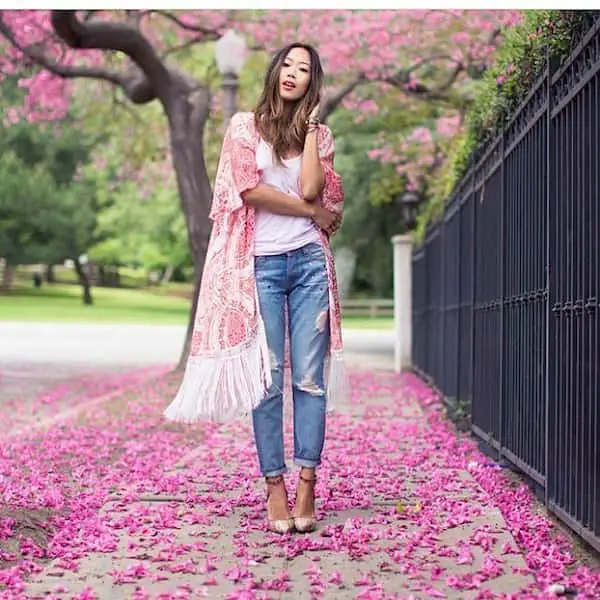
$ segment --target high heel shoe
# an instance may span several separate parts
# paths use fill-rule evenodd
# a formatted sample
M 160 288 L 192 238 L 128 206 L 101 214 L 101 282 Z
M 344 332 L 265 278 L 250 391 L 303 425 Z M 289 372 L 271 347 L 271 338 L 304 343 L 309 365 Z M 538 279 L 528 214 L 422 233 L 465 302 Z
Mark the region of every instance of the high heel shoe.
M 285 534 L 291 532 L 294 527 L 294 522 L 293 518 L 289 517 L 286 519 L 272 519 L 268 518 L 268 527 L 271 532 L 279 534 Z M 269 515 L 269 501 L 271 494 L 270 487 L 279 485 L 284 482 L 283 475 L 270 478 L 266 478 L 267 490 L 267 515 Z
M 311 478 L 304 477 L 301 471 L 299 475 L 299 480 L 307 484 L 311 484 L 311 491 L 313 498 L 313 515 L 309 516 L 294 516 L 293 518 L 295 529 L 301 533 L 308 533 L 314 531 L 317 522 L 316 517 L 314 514 L 314 492 L 315 484 L 317 479 L 316 474 Z M 296 493 L 296 508 L 298 501 L 298 490 Z

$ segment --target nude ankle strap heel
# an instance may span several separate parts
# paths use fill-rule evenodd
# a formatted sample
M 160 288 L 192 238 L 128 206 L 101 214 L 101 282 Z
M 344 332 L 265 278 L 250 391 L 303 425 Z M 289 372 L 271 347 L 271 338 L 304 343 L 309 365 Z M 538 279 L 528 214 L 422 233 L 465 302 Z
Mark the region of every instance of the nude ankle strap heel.
M 316 527 L 316 517 L 314 514 L 310 516 L 294 516 L 293 518 L 295 529 L 301 533 L 308 533 L 313 531 Z M 301 481 L 312 485 L 311 489 L 313 497 L 313 506 L 314 502 L 315 485 L 317 478 L 315 474 L 313 478 L 306 478 L 300 472 L 299 477 Z M 296 503 L 297 505 L 298 492 L 296 492 Z
M 290 532 L 294 529 L 294 519 L 290 517 L 286 519 L 278 519 L 274 520 L 268 519 L 268 527 L 271 532 L 279 534 L 286 534 Z M 276 486 L 281 484 L 284 480 L 283 475 L 270 478 L 265 478 L 267 486 L 267 514 L 268 512 L 268 505 L 271 494 L 269 488 L 271 486 Z

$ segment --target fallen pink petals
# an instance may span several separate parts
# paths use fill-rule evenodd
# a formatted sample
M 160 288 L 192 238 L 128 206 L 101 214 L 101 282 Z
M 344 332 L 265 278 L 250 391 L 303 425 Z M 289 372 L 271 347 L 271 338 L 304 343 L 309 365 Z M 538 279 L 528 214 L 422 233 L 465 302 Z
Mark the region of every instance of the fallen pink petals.
M 167 600 L 220 597 L 236 600 L 267 600 L 306 589 L 314 599 L 342 595 L 362 600 L 418 600 L 453 597 L 465 590 L 479 599 L 527 600 L 547 597 L 548 586 L 557 583 L 577 589 L 580 600 L 600 597 L 600 573 L 575 565 L 568 541 L 558 536 L 549 520 L 539 515 L 527 485 L 515 485 L 480 453 L 471 438 L 457 435 L 443 415 L 438 397 L 416 376 L 358 372 L 352 374 L 352 396 L 348 410 L 328 416 L 328 439 L 317 485 L 319 527 L 314 534 L 277 536 L 266 530 L 264 505 L 265 497 L 257 468 L 250 422 L 243 420 L 221 426 L 207 422 L 189 426 L 166 423 L 161 413 L 179 382 L 174 374 L 142 384 L 140 373 L 120 377 L 127 391 L 48 427 L 8 437 L 0 447 L 0 481 L 3 504 L 26 515 L 41 512 L 39 537 L 19 529 L 19 515 L 0 515 L 0 599 L 95 600 L 100 597 L 93 583 L 82 586 L 89 558 L 98 555 L 109 559 L 103 576 L 134 600 Z M 46 393 L 34 403 L 33 417 L 53 415 L 52 407 L 83 407 L 90 398 L 116 389 L 117 378 L 109 385 L 89 383 L 89 396 L 81 395 L 85 386 L 70 382 Z M 512 578 L 520 582 L 508 593 L 491 592 L 493 581 Z M 44 594 L 29 595 L 28 586 L 41 578 L 51 580 Z M 488 506 L 501 513 L 504 521 L 486 522 Z M 291 499 L 295 494 L 296 474 L 285 475 Z M 291 422 L 287 418 L 285 436 L 288 450 L 292 440 Z M 6 434 L 23 422 L 24 417 L 3 425 Z M 394 589 L 392 581 L 403 581 L 403 588 Z

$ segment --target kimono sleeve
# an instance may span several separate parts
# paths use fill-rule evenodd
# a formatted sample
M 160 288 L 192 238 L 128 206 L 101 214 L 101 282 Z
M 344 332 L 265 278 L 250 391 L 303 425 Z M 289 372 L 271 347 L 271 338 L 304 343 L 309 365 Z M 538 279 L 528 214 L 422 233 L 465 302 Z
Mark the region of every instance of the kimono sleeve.
M 332 132 L 327 126 L 321 126 L 319 141 L 319 154 L 324 171 L 325 179 L 324 187 L 321 196 L 321 203 L 324 207 L 333 212 L 342 215 L 343 211 L 345 194 L 341 177 L 334 169 L 335 144 Z
M 227 128 L 225 135 L 218 166 L 210 218 L 214 219 L 218 216 L 226 213 L 230 214 L 244 206 L 241 194 L 246 191 L 255 188 L 260 182 L 260 176 L 257 169 L 255 144 L 249 122 L 250 116 L 238 112 L 232 118 Z

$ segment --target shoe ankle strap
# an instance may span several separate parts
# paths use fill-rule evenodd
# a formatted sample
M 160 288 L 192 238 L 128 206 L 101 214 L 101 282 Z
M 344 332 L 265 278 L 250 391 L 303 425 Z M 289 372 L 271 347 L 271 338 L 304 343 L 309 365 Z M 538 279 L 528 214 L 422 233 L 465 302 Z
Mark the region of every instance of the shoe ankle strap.
M 284 479 L 283 475 L 276 475 L 278 476 L 270 477 L 265 477 L 265 482 L 266 480 L 267 485 L 277 485 L 281 484 L 284 480 Z

